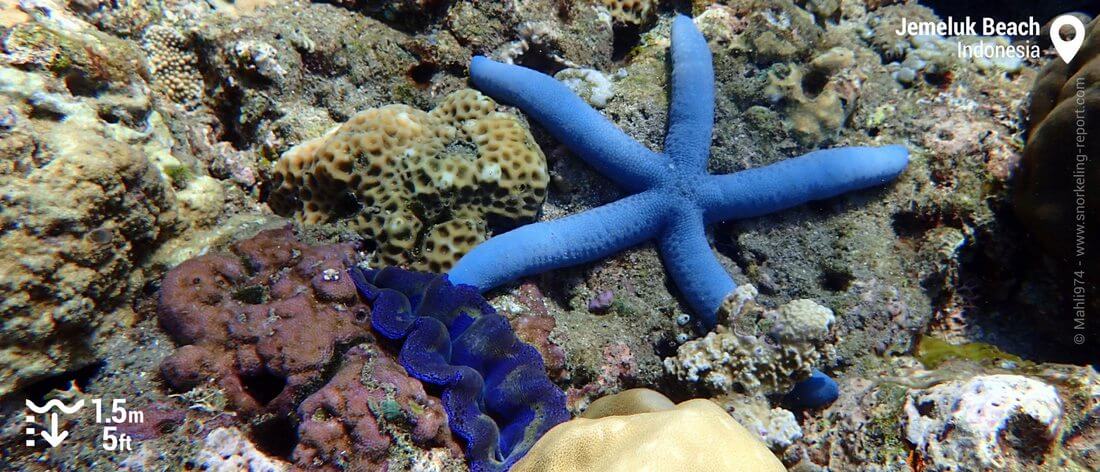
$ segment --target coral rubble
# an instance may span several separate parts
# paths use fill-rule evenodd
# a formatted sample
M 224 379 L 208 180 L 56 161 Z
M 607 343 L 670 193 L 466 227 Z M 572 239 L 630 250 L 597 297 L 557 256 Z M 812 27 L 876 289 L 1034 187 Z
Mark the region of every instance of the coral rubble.
M 667 371 L 688 387 L 719 394 L 734 392 L 766 395 L 787 393 L 796 383 L 810 378 L 817 365 L 831 356 L 835 341 L 834 318 L 832 311 L 809 300 L 795 300 L 774 310 L 765 310 L 754 302 L 755 290 L 750 284 L 739 288 L 731 298 L 738 299 L 739 310 L 730 314 L 728 319 L 737 321 L 732 327 L 721 325 L 701 339 L 689 341 L 678 347 L 676 356 L 666 358 L 663 363 Z M 746 332 L 739 327 L 750 327 L 753 331 Z

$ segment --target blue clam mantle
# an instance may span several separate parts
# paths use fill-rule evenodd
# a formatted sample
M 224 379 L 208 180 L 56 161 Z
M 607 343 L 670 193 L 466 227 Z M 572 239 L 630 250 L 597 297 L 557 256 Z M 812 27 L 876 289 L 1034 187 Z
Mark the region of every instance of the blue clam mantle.
M 412 272 L 392 267 L 379 270 L 350 269 L 350 274 L 360 294 L 371 303 L 371 323 L 375 331 L 385 338 L 401 342 L 398 361 L 410 375 L 425 383 L 442 389 L 441 399 L 452 431 L 464 440 L 471 471 L 505 471 L 525 455 L 539 437 L 554 426 L 569 419 L 564 393 L 549 380 L 540 354 L 531 346 L 518 339 L 507 320 L 499 315 L 472 286 L 452 285 L 445 275 Z
M 717 309 L 736 286 L 713 253 L 705 234 L 706 225 L 726 220 L 761 216 L 805 203 L 891 182 L 908 166 L 908 150 L 902 146 L 849 147 L 818 151 L 767 166 L 725 175 L 709 175 L 707 171 L 714 114 L 714 82 L 711 56 L 707 43 L 690 18 L 680 15 L 673 21 L 672 42 L 671 106 L 664 153 L 656 153 L 637 143 L 555 79 L 529 69 L 475 56 L 469 70 L 475 86 L 496 100 L 521 108 L 585 161 L 632 195 L 610 204 L 564 218 L 523 226 L 489 239 L 465 255 L 450 272 L 451 282 L 475 286 L 484 291 L 525 276 L 600 259 L 649 240 L 655 240 L 666 268 L 705 329 L 715 325 Z

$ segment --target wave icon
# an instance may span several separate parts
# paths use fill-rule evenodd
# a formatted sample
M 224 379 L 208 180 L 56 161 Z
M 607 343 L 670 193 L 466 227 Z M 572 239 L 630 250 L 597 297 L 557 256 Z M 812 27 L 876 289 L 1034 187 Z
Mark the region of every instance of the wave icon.
M 71 414 L 76 412 L 85 404 L 83 399 L 77 401 L 74 405 L 70 406 L 65 405 L 64 403 L 57 399 L 51 399 L 42 406 L 37 405 L 28 399 L 26 403 L 27 408 L 33 412 L 39 414 L 43 414 L 49 411 L 50 409 L 55 408 L 66 414 Z

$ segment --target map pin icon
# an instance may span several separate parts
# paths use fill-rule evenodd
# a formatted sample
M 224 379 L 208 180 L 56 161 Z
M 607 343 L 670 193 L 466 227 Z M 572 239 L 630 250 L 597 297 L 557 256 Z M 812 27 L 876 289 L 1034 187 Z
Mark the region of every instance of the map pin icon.
M 1060 57 L 1068 64 L 1070 63 L 1081 47 L 1084 41 L 1085 31 L 1085 27 L 1082 21 L 1075 16 L 1069 15 L 1063 15 L 1058 17 L 1054 20 L 1050 29 L 1050 36 L 1053 44 Z M 1072 39 L 1067 41 L 1063 39 L 1061 32 L 1062 27 L 1069 25 L 1074 30 Z

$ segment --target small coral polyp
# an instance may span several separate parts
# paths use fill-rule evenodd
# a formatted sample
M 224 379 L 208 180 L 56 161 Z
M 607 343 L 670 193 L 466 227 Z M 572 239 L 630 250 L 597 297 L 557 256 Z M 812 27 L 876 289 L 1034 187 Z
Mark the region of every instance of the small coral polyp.
M 523 123 L 513 115 L 495 111 L 497 103 L 474 90 L 464 89 L 451 94 L 429 113 L 403 105 L 390 105 L 361 112 L 325 135 L 302 143 L 286 152 L 276 164 L 272 195 L 268 203 L 275 212 L 307 224 L 344 223 L 378 244 L 373 263 L 439 272 L 448 271 L 461 256 L 488 237 L 487 218 L 518 221 L 535 217 L 545 198 L 548 179 L 545 157 Z

